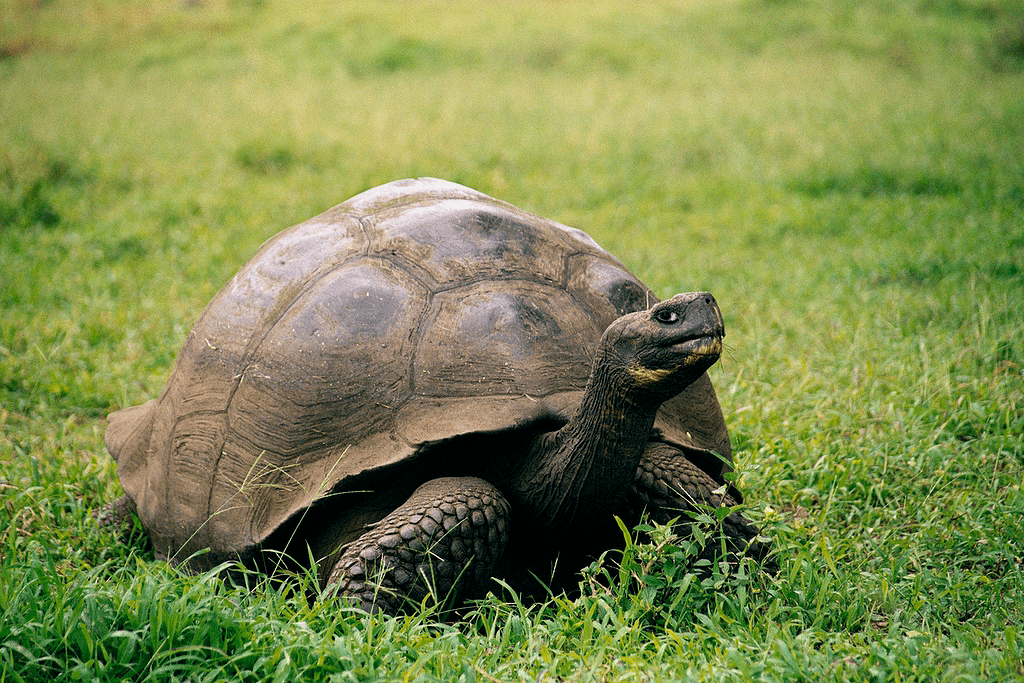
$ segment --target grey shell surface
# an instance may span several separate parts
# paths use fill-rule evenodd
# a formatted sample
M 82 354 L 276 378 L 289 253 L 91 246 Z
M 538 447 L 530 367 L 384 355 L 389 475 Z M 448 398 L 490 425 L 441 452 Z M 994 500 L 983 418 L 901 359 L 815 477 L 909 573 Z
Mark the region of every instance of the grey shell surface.
M 203 548 L 213 552 L 190 563 L 196 568 L 257 546 L 284 522 L 364 471 L 403 463 L 424 445 L 465 434 L 506 429 L 551 414 L 568 415 L 577 405 L 591 369 L 594 350 L 606 326 L 622 314 L 647 308 L 657 300 L 652 293 L 585 233 L 539 217 L 462 186 L 434 179 L 397 181 L 363 193 L 268 240 L 211 301 L 188 336 L 160 398 L 110 414 L 106 440 L 124 490 L 131 497 L 159 555 L 182 559 Z M 661 408 L 656 424 L 667 441 L 701 452 L 731 455 L 726 428 L 710 381 L 706 375 Z M 710 456 L 703 466 L 717 476 L 726 464 Z

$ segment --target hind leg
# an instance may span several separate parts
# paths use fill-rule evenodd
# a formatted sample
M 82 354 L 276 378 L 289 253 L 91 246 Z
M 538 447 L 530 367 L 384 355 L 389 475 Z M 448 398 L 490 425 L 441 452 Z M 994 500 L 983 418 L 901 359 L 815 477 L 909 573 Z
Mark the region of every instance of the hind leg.
M 497 566 L 507 542 L 509 506 L 501 492 L 484 480 L 471 477 L 433 479 L 420 486 L 405 503 L 385 517 L 343 550 L 327 576 L 324 586 L 347 598 L 365 610 L 395 614 L 403 608 L 416 607 L 429 595 L 438 602 L 469 596 L 482 592 Z
M 126 494 L 125 494 L 97 509 L 92 511 L 93 516 L 101 527 L 111 529 L 115 532 L 120 540 L 127 541 L 134 524 L 137 513 L 135 502 Z

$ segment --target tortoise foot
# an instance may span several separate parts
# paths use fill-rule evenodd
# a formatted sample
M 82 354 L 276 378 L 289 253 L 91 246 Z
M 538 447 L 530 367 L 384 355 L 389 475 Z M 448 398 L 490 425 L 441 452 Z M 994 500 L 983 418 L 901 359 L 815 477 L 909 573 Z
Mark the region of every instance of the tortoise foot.
M 730 488 L 721 484 L 686 458 L 682 451 L 667 444 L 654 442 L 650 444 L 643 457 L 635 476 L 633 497 L 646 508 L 652 519 L 664 525 L 677 518 L 676 527 L 679 532 L 686 534 L 696 515 L 708 508 L 730 507 L 738 503 L 731 493 Z M 759 539 L 759 529 L 735 510 L 722 518 L 719 523 L 727 559 L 733 561 L 742 555 L 749 555 L 771 573 L 778 568 L 770 553 L 770 544 Z M 716 549 L 710 545 L 701 556 L 713 559 Z
M 100 527 L 113 530 L 122 541 L 127 541 L 134 524 L 136 513 L 136 507 L 133 500 L 128 495 L 123 495 L 99 508 L 92 511 L 92 515 Z
M 347 547 L 334 564 L 325 582 L 325 586 L 367 611 L 395 614 L 406 608 L 417 608 L 429 597 L 438 604 L 480 592 L 501 556 L 507 541 L 509 506 L 503 495 L 485 480 L 469 477 L 434 479 L 420 486 L 407 501 Z

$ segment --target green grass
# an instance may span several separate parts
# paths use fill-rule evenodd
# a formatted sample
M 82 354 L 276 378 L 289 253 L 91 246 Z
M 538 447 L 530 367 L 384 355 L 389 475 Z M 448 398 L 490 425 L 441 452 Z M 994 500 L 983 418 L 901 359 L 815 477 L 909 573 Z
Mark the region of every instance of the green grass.
M 648 2 L 347 2 L 321 10 L 290 0 L 1 1 L 0 21 L 0 681 L 347 680 L 585 681 L 1024 680 L 1024 180 L 1024 7 L 1012 0 Z M 252 575 L 247 589 L 210 575 L 187 576 L 154 561 L 141 538 L 119 545 L 88 513 L 120 492 L 102 441 L 105 413 L 156 396 L 198 311 L 265 238 L 375 184 L 421 174 L 452 179 L 589 232 L 662 295 L 699 288 L 714 292 L 726 315 L 728 352 L 713 373 L 737 453 L 740 487 L 778 549 L 782 569 L 774 578 L 742 572 L 698 582 L 685 572 L 686 545 L 655 533 L 656 544 L 631 545 L 605 581 L 583 576 L 583 595 L 524 606 L 508 596 L 488 598 L 459 625 L 438 624 L 430 613 L 389 620 L 304 601 Z

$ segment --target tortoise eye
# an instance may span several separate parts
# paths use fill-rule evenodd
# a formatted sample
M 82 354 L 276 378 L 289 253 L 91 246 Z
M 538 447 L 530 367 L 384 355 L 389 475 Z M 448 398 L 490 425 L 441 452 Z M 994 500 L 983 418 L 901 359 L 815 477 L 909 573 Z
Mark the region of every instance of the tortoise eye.
M 673 324 L 679 321 L 679 316 L 674 311 L 667 309 L 661 309 L 655 315 L 655 319 L 659 322 L 665 324 Z

